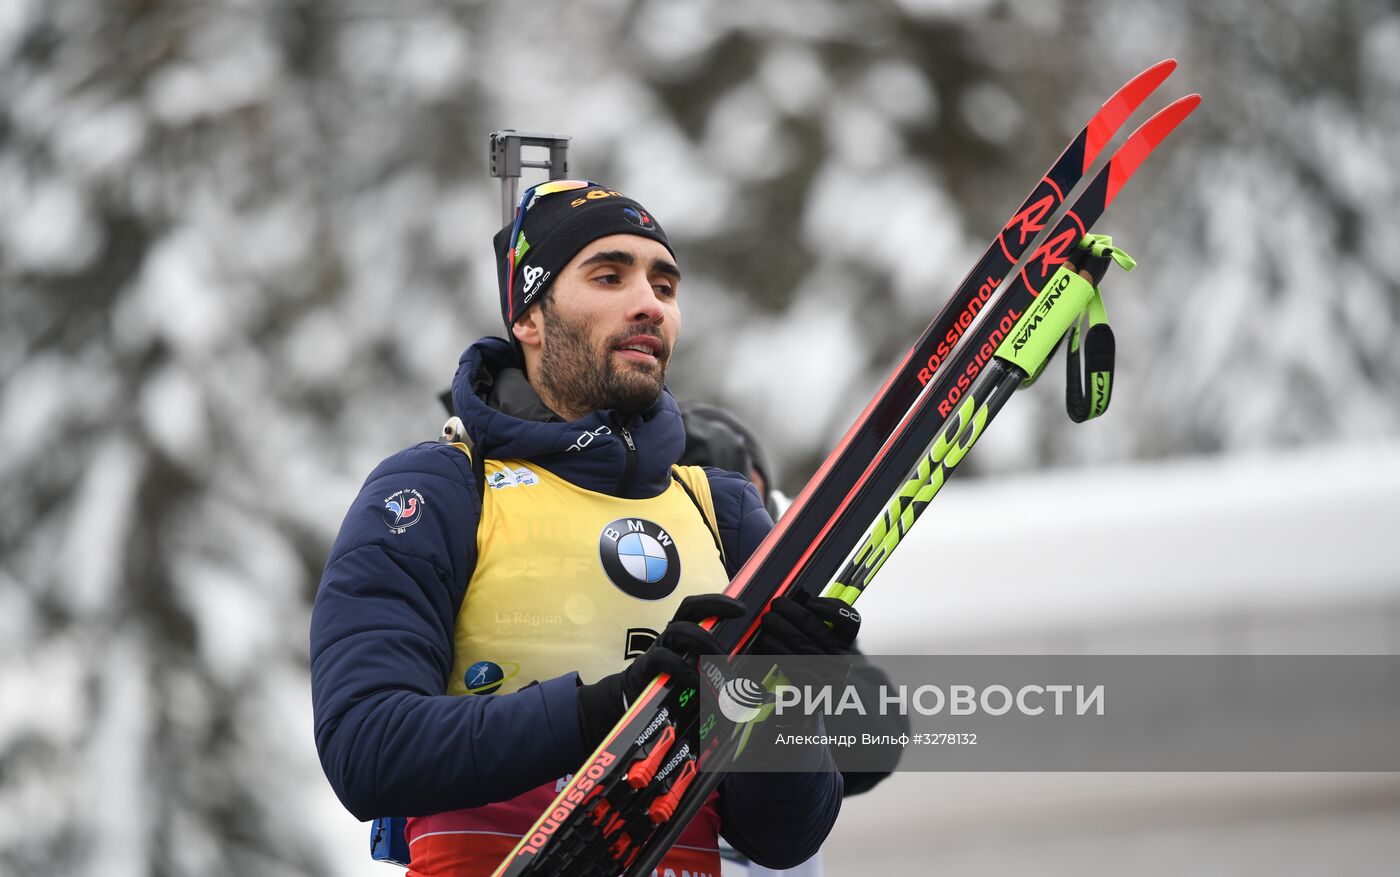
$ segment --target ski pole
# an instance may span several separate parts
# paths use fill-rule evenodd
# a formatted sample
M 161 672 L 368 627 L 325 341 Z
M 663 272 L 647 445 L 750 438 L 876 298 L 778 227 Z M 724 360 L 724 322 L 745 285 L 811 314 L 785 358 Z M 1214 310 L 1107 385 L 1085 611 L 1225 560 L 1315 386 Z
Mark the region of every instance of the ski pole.
M 1030 382 L 1040 373 L 1062 338 L 1074 332 L 1084 314 L 1096 319 L 1103 309 L 1097 286 L 1111 261 L 1130 271 L 1136 263 L 1104 235 L 1084 235 L 1077 248 L 1051 278 L 1032 305 L 1015 324 L 955 410 L 942 425 L 912 474 L 889 501 L 885 511 L 871 526 L 858 549 L 840 573 L 822 593 L 852 604 L 884 565 L 902 539 L 1017 388 Z M 1107 396 L 1092 407 L 1100 414 L 1107 406 Z M 1075 408 L 1072 392 L 1070 407 Z

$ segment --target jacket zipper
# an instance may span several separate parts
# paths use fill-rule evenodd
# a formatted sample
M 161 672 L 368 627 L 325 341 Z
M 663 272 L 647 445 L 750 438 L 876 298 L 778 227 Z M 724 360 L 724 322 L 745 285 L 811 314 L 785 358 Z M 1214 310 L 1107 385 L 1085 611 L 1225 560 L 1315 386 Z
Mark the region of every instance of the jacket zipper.
M 629 497 L 636 466 L 636 447 L 629 430 L 624 426 L 619 425 L 619 433 L 627 448 L 626 463 L 618 494 L 624 498 Z

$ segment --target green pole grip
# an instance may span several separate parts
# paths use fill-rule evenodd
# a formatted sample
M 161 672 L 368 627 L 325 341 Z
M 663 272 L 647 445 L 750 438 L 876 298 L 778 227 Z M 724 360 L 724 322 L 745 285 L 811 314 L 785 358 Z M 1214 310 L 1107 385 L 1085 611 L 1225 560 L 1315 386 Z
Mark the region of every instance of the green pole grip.
M 1050 357 L 1059 341 L 1076 321 L 1094 295 L 1094 286 L 1077 274 L 1069 264 L 1061 266 L 1045 285 L 1030 308 L 1021 317 L 995 352 L 995 356 L 1020 369 L 1027 375 L 1036 374 Z

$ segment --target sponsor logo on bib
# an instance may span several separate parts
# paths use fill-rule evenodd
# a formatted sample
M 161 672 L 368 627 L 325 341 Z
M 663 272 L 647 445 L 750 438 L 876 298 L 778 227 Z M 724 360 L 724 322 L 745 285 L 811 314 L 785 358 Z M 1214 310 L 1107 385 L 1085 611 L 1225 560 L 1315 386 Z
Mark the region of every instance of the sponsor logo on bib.
M 663 528 L 653 522 L 638 518 L 624 518 L 613 521 L 604 528 L 599 538 L 599 551 L 603 567 L 610 581 L 627 595 L 644 600 L 658 600 L 669 596 L 677 587 L 680 577 L 680 556 L 673 539 Z

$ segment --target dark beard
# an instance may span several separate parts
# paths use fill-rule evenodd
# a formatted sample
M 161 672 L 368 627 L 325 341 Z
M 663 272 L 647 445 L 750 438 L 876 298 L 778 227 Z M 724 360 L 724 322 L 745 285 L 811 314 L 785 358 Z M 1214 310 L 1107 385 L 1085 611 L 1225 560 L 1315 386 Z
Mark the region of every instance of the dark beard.
M 652 407 L 659 399 L 664 386 L 665 364 L 669 357 L 669 349 L 664 345 L 658 357 L 660 368 L 650 373 L 628 368 L 619 369 L 616 360 L 611 354 L 614 346 L 643 333 L 659 338 L 659 333 L 638 329 L 627 330 L 610 338 L 600 352 L 591 346 L 586 326 L 563 317 L 554 310 L 541 308 L 548 323 L 548 338 L 543 345 L 536 379 L 556 403 L 581 411 L 614 409 L 624 414 L 641 413 Z

